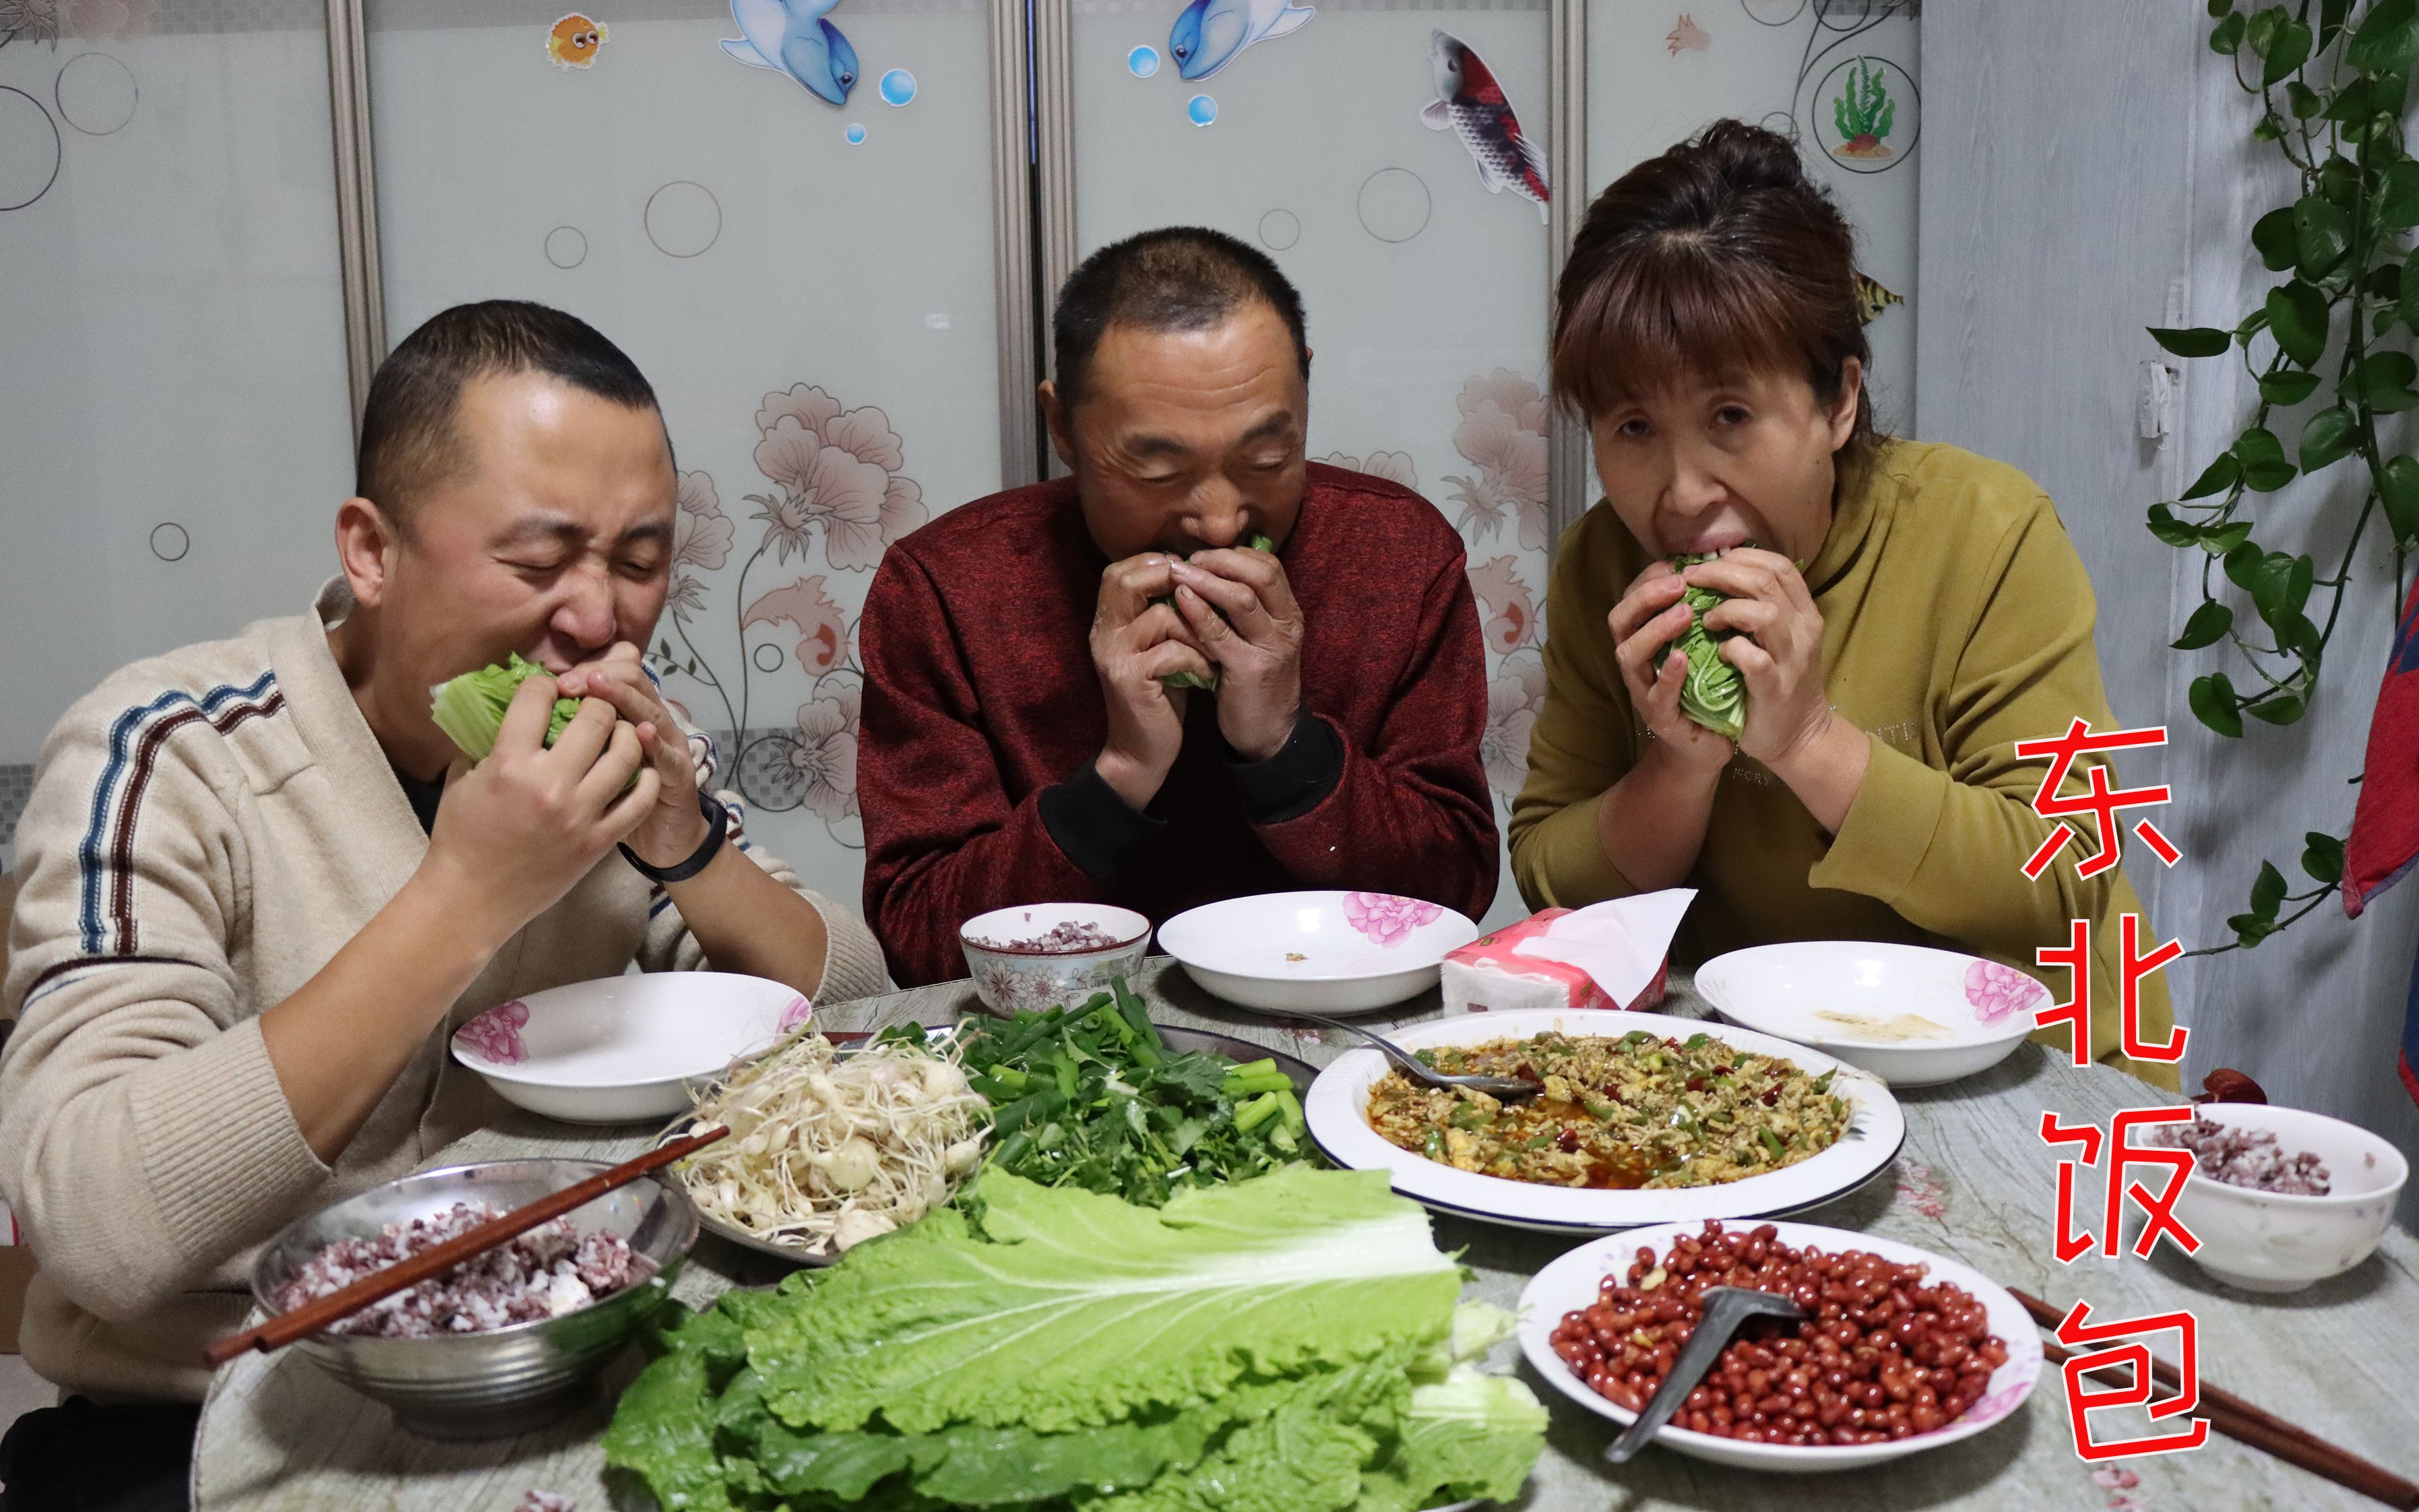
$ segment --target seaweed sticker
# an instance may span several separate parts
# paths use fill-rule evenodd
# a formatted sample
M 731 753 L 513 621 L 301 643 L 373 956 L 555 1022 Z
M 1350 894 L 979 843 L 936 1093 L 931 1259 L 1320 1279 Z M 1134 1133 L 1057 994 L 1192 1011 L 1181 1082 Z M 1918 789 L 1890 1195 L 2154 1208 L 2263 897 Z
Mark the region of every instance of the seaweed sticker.
M 1887 144 L 1895 117 L 1895 105 L 1887 92 L 1881 71 L 1871 59 L 1857 59 L 1850 63 L 1844 88 L 1832 101 L 1834 124 L 1841 140 L 1831 151 L 1842 158 L 1885 159 L 1895 155 Z
M 1825 72 L 1810 93 L 1801 96 L 1808 133 L 1838 168 L 1860 174 L 1885 172 L 1906 161 L 1919 134 L 1920 97 L 1913 79 L 1902 66 L 1885 57 L 1865 54 L 1844 57 Z

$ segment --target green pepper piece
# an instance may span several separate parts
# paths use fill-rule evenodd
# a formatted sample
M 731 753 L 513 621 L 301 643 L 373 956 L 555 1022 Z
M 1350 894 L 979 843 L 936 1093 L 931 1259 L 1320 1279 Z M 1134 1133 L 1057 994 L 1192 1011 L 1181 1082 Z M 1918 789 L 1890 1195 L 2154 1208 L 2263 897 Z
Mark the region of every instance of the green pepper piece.
M 1770 1128 L 1758 1128 L 1757 1134 L 1760 1140 L 1774 1160 L 1784 1159 L 1786 1151 L 1781 1142 Z

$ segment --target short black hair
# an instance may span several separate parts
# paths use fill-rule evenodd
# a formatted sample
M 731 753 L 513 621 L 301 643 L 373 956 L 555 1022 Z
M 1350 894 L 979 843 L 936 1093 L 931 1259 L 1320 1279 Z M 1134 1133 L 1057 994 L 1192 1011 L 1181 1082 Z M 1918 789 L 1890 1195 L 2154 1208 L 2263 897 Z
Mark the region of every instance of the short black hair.
M 365 401 L 357 450 L 355 490 L 401 525 L 421 495 L 458 476 L 471 462 L 455 422 L 464 385 L 477 378 L 536 371 L 632 409 L 661 410 L 654 390 L 627 355 L 587 323 L 562 311 L 525 301 L 492 301 L 454 306 L 430 317 L 386 356 L 375 374 Z
M 1167 227 L 1141 233 L 1097 250 L 1079 266 L 1062 287 L 1055 312 L 1055 391 L 1063 406 L 1076 403 L 1099 342 L 1111 324 L 1129 324 L 1152 332 L 1202 331 L 1219 325 L 1253 301 L 1267 304 L 1283 319 L 1291 336 L 1301 371 L 1306 379 L 1310 365 L 1301 294 L 1269 256 L 1230 235 L 1203 227 Z

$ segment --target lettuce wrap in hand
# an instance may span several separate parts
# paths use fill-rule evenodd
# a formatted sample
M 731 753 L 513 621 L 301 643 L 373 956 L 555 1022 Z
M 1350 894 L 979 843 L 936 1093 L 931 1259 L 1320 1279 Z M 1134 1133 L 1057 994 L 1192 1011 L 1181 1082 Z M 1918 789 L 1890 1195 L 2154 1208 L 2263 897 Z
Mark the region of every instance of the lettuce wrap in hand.
M 1690 626 L 1656 658 L 1657 675 L 1664 659 L 1674 647 L 1687 658 L 1687 671 L 1680 691 L 1679 708 L 1687 717 L 1734 742 L 1742 733 L 1747 690 L 1740 670 L 1719 656 L 1719 643 L 1739 633 L 1733 630 L 1707 631 L 1703 623 L 1705 613 L 1731 596 L 1717 590 L 1689 584 L 1682 596 L 1692 611 Z M 1719 552 L 1673 556 L 1670 562 L 1675 573 L 1695 564 L 1717 560 Z
M 1194 673 L 1183 671 L 1165 675 L 1160 681 L 1169 689 L 1194 688 L 1215 693 L 1220 684 L 1219 674 L 1214 667 L 1206 680 Z M 1273 553 L 1274 544 L 1271 538 L 1262 533 L 1255 532 L 1244 543 L 1245 548 Z M 1159 595 L 1150 601 L 1155 604 L 1166 604 L 1174 607 L 1173 594 Z
M 431 717 L 440 730 L 473 762 L 484 761 L 495 746 L 507 707 L 522 684 L 545 670 L 512 653 L 503 666 L 493 665 L 462 674 L 435 688 Z M 555 699 L 544 744 L 551 748 L 578 711 L 581 701 L 569 698 Z

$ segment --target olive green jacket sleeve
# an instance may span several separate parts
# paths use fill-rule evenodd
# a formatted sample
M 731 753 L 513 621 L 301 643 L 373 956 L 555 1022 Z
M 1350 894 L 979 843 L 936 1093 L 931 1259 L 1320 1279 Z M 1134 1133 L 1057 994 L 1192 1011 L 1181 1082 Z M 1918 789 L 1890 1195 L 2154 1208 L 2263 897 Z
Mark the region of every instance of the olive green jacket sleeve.
M 1808 873 L 1810 886 L 1853 890 L 1878 899 L 1918 927 L 2033 970 L 2040 947 L 2066 943 L 2072 919 L 2094 920 L 2093 1056 L 2119 1062 L 2119 915 L 2143 909 L 2118 868 L 2082 879 L 2076 865 L 2098 847 L 2071 841 L 2037 881 L 2023 874 L 2022 867 L 2055 825 L 2031 808 L 2046 764 L 2016 757 L 2016 742 L 2060 734 L 2080 716 L 2096 731 L 2114 730 L 2092 640 L 2096 606 L 2087 573 L 2046 497 L 2013 524 L 1976 573 L 1968 624 L 1939 626 L 1945 648 L 1962 644 L 1934 695 L 1938 767 L 1872 738 L 1872 764 L 1826 855 Z M 2153 977 L 2142 989 L 2141 1032 L 2153 1043 L 2165 1038 L 2172 1016 L 2165 985 Z M 2064 791 L 2086 791 L 2092 756 L 2078 760 Z M 2172 1087 L 2175 1070 L 2125 1064 L 2124 1068 Z M 2087 816 L 2075 821 L 2085 834 L 2096 836 L 2097 824 Z
M 1641 733 L 1614 656 L 1607 613 L 1638 568 L 1624 573 L 1601 503 L 1564 532 L 1550 571 L 1544 656 L 1546 698 L 1531 735 L 1527 778 L 1513 806 L 1508 842 L 1517 885 L 1531 908 L 1579 906 L 1639 891 L 1611 862 L 1598 840 L 1598 817 L 1605 792 L 1635 764 Z

